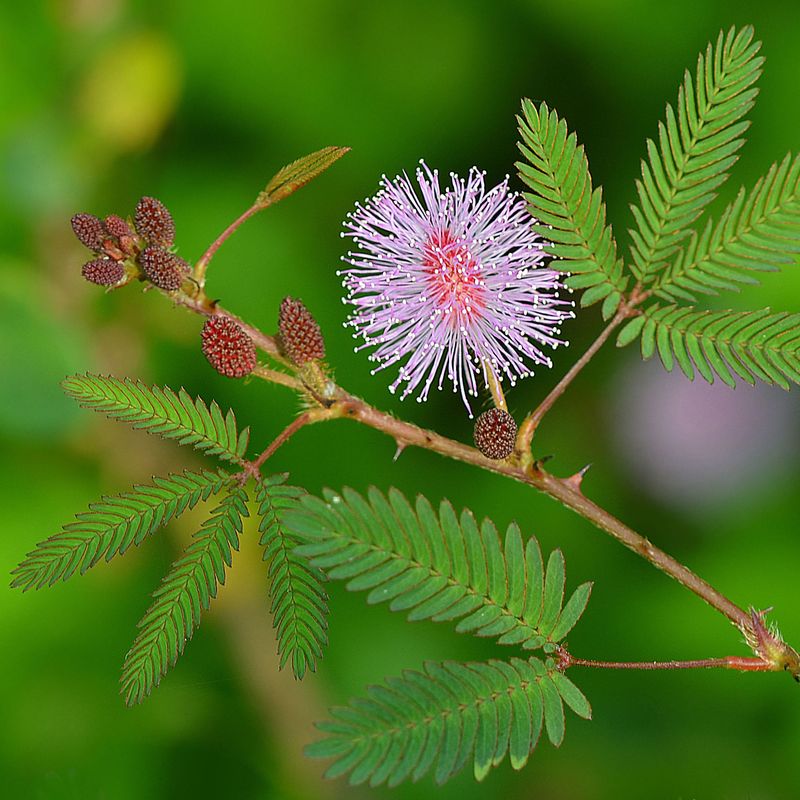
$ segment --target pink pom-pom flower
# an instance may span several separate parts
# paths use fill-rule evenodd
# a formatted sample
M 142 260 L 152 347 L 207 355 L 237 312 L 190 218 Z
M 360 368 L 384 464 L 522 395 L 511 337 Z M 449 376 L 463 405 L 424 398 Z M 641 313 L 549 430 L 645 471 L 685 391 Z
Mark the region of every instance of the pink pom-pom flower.
M 342 236 L 351 238 L 358 248 L 342 258 L 350 267 L 340 272 L 347 295 L 344 301 L 354 307 L 347 324 L 355 329 L 354 337 L 363 340 L 358 348 L 375 347 L 369 358 L 379 364 L 373 373 L 397 364 L 400 372 L 389 388 L 393 393 L 403 384 L 401 399 L 416 391 L 418 402 L 426 400 L 432 386 L 441 389 L 447 381 L 461 397 L 471 418 L 470 397 L 475 397 L 481 384 L 488 387 L 488 368 L 501 380 L 507 378 L 511 384 L 533 373 L 534 367 L 553 365 L 543 349 L 566 344 L 560 337 L 560 323 L 574 316 L 571 302 L 560 297 L 559 273 L 544 266 L 550 244 L 535 232 L 523 199 L 508 190 L 508 179 L 487 191 L 483 172 L 473 167 L 465 180 L 451 173 L 449 187 L 441 188 L 438 173 L 420 161 L 415 184 L 405 173 L 389 181 L 384 175 L 379 192 L 347 216 Z

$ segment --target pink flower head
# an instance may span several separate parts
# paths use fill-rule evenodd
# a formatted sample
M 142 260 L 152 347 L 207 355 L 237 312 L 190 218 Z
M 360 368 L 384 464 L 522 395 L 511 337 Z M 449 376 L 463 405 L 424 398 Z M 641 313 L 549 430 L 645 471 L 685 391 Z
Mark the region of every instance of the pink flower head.
M 487 192 L 483 172 L 473 167 L 465 180 L 451 173 L 451 186 L 441 190 L 438 173 L 422 162 L 415 174 L 419 192 L 406 173 L 390 180 L 383 176 L 380 191 L 348 216 L 342 236 L 350 236 L 359 249 L 342 258 L 351 266 L 341 272 L 347 295 L 345 302 L 354 307 L 347 324 L 355 329 L 354 337 L 364 339 L 359 348 L 376 347 L 369 359 L 379 363 L 373 373 L 397 363 L 400 373 L 389 389 L 393 392 L 404 383 L 401 399 L 418 389 L 418 402 L 426 400 L 432 385 L 441 390 L 446 380 L 459 393 L 471 417 L 470 397 L 478 394 L 479 381 L 488 384 L 488 369 L 513 385 L 517 379 L 533 374 L 534 365 L 552 365 L 540 348 L 568 344 L 559 339 L 561 321 L 573 317 L 571 302 L 559 298 L 559 273 L 541 266 L 549 244 L 533 231 L 531 218 L 521 197 L 508 191 L 508 178 Z

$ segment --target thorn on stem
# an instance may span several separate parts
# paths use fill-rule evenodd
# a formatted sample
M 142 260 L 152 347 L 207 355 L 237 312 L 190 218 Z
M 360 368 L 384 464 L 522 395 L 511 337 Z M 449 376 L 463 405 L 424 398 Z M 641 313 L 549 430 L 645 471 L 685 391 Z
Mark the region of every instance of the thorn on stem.
M 406 443 L 399 440 L 396 440 L 397 447 L 393 456 L 393 462 L 397 461 L 399 457 L 405 449 L 407 445 Z
M 577 472 L 571 476 L 565 479 L 565 482 L 573 489 L 578 492 L 581 492 L 581 485 L 584 477 L 593 464 L 589 463 L 582 468 Z

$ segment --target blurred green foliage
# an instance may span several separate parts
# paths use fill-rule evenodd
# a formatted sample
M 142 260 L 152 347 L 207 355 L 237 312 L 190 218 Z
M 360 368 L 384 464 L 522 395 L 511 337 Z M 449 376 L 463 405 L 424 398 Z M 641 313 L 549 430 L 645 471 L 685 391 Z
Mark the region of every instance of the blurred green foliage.
M 72 212 L 129 213 L 142 193 L 163 198 L 176 218 L 181 255 L 191 260 L 245 207 L 280 164 L 328 144 L 350 145 L 352 153 L 303 191 L 249 223 L 217 254 L 208 287 L 230 307 L 266 330 L 274 329 L 281 297 L 301 296 L 325 330 L 330 361 L 344 385 L 379 405 L 468 441 L 471 426 L 446 393 L 421 406 L 396 402 L 345 333 L 338 278 L 340 221 L 355 201 L 374 191 L 380 174 L 411 168 L 421 156 L 444 172 L 480 165 L 494 180 L 513 170 L 520 97 L 549 101 L 580 134 L 621 244 L 643 144 L 697 52 L 729 24 L 754 23 L 768 59 L 748 144 L 724 197 L 752 180 L 797 143 L 796 60 L 800 16 L 790 0 L 747 5 L 720 0 L 524 2 L 307 0 L 219 4 L 144 0 L 43 0 L 0 5 L 0 435 L 1 563 L 6 574 L 30 547 L 102 493 L 196 462 L 194 455 L 75 409 L 57 387 L 64 374 L 89 370 L 164 382 L 233 406 L 259 444 L 290 421 L 296 402 L 278 387 L 227 381 L 211 371 L 198 351 L 200 320 L 132 288 L 107 297 L 79 278 L 83 254 L 68 228 Z M 305 762 L 299 752 L 328 706 L 427 658 L 483 658 L 510 653 L 429 624 L 413 624 L 333 587 L 330 647 L 318 673 L 296 684 L 287 672 L 278 673 L 255 529 L 248 529 L 228 585 L 175 670 L 145 705 L 128 711 L 116 693 L 118 671 L 150 593 L 200 518 L 197 510 L 125 560 L 39 594 L 0 591 L 0 776 L 8 798 L 246 798 L 381 797 L 388 793 L 321 781 L 321 764 Z M 466 772 L 436 794 L 445 798 L 540 797 L 587 800 L 651 797 L 789 798 L 800 794 L 800 710 L 796 688 L 783 676 L 701 673 L 632 674 L 577 672 L 573 677 L 594 703 L 594 722 L 572 720 L 560 751 L 542 746 L 522 773 L 503 766 L 477 786 Z M 466 505 L 503 527 L 514 518 L 548 548 L 563 547 L 572 581 L 597 580 L 590 607 L 569 642 L 579 656 L 627 659 L 698 657 L 744 652 L 734 632 L 693 597 L 578 519 L 523 487 L 413 449 L 393 463 L 394 443 L 346 421 L 305 430 L 276 456 L 276 465 L 305 487 L 389 485 Z M 609 422 L 615 376 L 637 360 L 627 351 L 603 353 L 547 421 L 535 446 L 564 474 L 593 460 L 587 492 L 744 604 L 774 605 L 788 641 L 800 642 L 796 605 L 798 462 L 711 508 L 669 506 L 647 494 L 622 464 Z M 592 308 L 569 327 L 574 349 L 562 353 L 555 372 L 524 383 L 511 396 L 512 410 L 524 414 L 600 327 L 599 313 Z M 772 277 L 737 305 L 800 311 L 800 271 Z M 434 791 L 429 783 L 393 790 L 398 799 L 425 796 Z

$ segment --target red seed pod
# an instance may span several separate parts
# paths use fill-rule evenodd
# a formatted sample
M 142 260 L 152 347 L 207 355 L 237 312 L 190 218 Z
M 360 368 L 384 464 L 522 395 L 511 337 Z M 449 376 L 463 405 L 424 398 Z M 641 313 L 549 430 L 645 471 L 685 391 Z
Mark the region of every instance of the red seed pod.
M 98 252 L 103 249 L 103 240 L 105 237 L 105 232 L 102 221 L 95 216 L 87 213 L 78 213 L 73 216 L 71 220 L 71 226 L 76 236 L 82 244 L 91 250 Z
M 511 415 L 506 411 L 496 408 L 492 408 L 482 414 L 477 418 L 474 429 L 474 441 L 476 446 L 485 457 L 495 460 L 501 460 L 506 458 L 514 451 L 517 432 L 517 424 Z
M 125 276 L 125 270 L 122 264 L 112 259 L 106 258 L 98 258 L 84 264 L 82 268 L 82 275 L 88 281 L 95 284 L 105 286 L 111 286 L 120 282 Z
M 295 365 L 300 366 L 311 361 L 323 359 L 325 355 L 325 349 L 324 342 L 319 325 L 301 301 L 287 296 L 281 303 L 279 315 L 279 329 L 281 345 L 285 354 Z
M 243 328 L 232 319 L 224 316 L 216 316 L 208 318 L 201 332 L 202 350 L 212 367 L 222 375 L 233 378 L 239 378 L 248 375 L 256 368 L 257 360 L 255 345 Z
M 137 231 L 148 243 L 166 248 L 170 248 L 174 244 L 175 230 L 174 221 L 169 211 L 163 203 L 156 198 L 145 196 L 140 199 L 136 207 L 134 220 Z
M 189 266 L 184 260 L 160 247 L 151 245 L 145 248 L 139 256 L 139 263 L 147 278 L 156 286 L 167 291 L 175 291 L 181 287 L 184 277 L 188 274 Z

